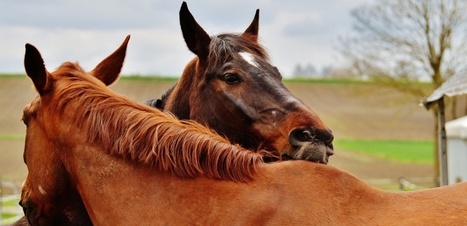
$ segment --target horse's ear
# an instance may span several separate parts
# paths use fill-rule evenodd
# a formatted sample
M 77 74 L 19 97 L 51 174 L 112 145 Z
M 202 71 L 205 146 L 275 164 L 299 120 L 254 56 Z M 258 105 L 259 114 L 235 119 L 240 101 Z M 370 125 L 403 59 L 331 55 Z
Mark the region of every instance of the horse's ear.
M 259 28 L 259 9 L 257 9 L 253 20 L 249 26 L 244 32 L 242 35 L 243 36 L 248 36 L 254 38 L 255 41 L 257 41 Z
M 44 62 L 40 53 L 37 48 L 29 43 L 25 45 L 26 51 L 25 53 L 24 64 L 27 76 L 31 78 L 37 91 L 42 95 L 48 90 L 48 73 L 45 67 Z
M 211 40 L 209 36 L 203 29 L 196 21 L 193 16 L 190 12 L 187 6 L 187 2 L 183 2 L 179 14 L 180 20 L 180 24 L 184 39 L 189 49 L 194 53 L 202 60 L 206 59 L 208 57 L 209 49 L 209 45 Z
M 128 35 L 120 47 L 98 64 L 90 73 L 101 81 L 108 86 L 114 82 L 118 77 L 121 71 L 125 57 L 128 43 L 131 35 Z

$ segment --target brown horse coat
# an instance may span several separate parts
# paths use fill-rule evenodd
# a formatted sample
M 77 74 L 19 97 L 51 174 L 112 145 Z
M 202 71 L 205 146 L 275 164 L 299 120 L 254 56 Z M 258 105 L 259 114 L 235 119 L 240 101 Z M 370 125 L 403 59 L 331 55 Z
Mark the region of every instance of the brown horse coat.
M 257 154 L 229 144 L 224 138 L 194 122 L 181 122 L 168 115 L 113 92 L 106 87 L 118 77 L 118 71 L 109 72 L 106 68 L 118 62 L 123 63 L 127 39 L 122 47 L 102 62 L 90 73 L 84 72 L 77 64 L 65 63 L 52 73 L 47 72 L 39 52 L 31 44 L 26 47 L 25 67 L 39 94 L 23 111 L 23 120 L 27 126 L 24 158 L 28 168 L 28 175 L 21 197 L 21 204 L 30 223 L 41 225 L 53 223 L 71 194 L 79 194 L 94 225 L 99 225 L 445 225 L 467 225 L 467 183 L 426 190 L 394 193 L 382 191 L 366 184 L 347 172 L 328 166 L 302 161 L 290 161 L 266 164 L 259 159 Z M 148 144 L 139 144 L 141 136 L 149 137 Z M 174 127 L 179 130 L 168 129 Z
M 282 82 L 282 76 L 277 68 L 271 65 L 265 50 L 258 42 L 259 18 L 259 10 L 257 10 L 254 19 L 242 34 L 233 34 L 227 33 L 209 36 L 197 22 L 184 2 L 180 10 L 180 25 L 184 39 L 189 49 L 197 56 L 187 64 L 178 82 L 168 91 L 164 94 L 161 100 L 148 102 L 153 106 L 169 111 L 181 119 L 190 119 L 214 129 L 218 133 L 226 137 L 232 142 L 252 150 L 264 149 L 270 152 L 272 156 L 269 160 L 288 159 L 299 159 L 326 164 L 330 156 L 334 153 L 332 144 L 333 136 L 331 132 L 317 114 L 289 91 Z

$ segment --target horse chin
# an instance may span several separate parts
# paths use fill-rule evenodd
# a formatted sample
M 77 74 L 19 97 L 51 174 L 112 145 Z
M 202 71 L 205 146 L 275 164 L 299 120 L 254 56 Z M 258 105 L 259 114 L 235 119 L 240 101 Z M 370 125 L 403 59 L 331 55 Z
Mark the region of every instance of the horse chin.
M 41 206 L 37 205 L 32 202 L 27 202 L 21 201 L 20 204 L 22 206 L 25 218 L 26 218 L 29 225 L 71 225 L 67 223 L 70 221 L 65 220 L 63 216 L 56 215 L 56 208 L 49 206 Z
M 25 202 L 21 200 L 20 203 L 20 204 L 22 207 L 24 214 L 25 217 L 30 225 L 41 225 L 41 223 L 45 223 L 41 220 L 41 215 L 39 214 L 38 207 L 31 202 Z
M 332 148 L 322 144 L 307 142 L 307 143 L 297 147 L 297 148 L 292 151 L 286 152 L 281 155 L 281 160 L 304 160 L 312 162 L 324 164 L 326 165 L 329 161 L 329 157 L 334 154 L 334 150 Z

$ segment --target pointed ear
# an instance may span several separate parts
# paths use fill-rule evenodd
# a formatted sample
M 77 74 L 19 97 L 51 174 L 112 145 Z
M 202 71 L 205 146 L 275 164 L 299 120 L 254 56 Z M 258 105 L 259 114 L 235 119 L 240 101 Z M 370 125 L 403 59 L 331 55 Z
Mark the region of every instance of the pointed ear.
M 45 67 L 44 62 L 40 53 L 34 46 L 29 43 L 25 45 L 26 51 L 25 53 L 24 64 L 27 76 L 31 78 L 37 91 L 42 95 L 48 90 L 49 86 L 47 77 L 48 73 Z
M 243 36 L 248 36 L 254 39 L 254 41 L 257 41 L 259 28 L 259 9 L 257 9 L 253 20 L 249 26 L 244 32 L 242 35 Z
M 129 34 L 119 48 L 106 58 L 97 65 L 90 73 L 101 81 L 108 86 L 114 82 L 118 78 L 122 68 L 126 53 L 127 47 L 130 38 Z
M 209 36 L 203 29 L 196 21 L 193 16 L 190 12 L 187 6 L 187 2 L 183 2 L 179 14 L 180 20 L 180 24 L 184 39 L 189 49 L 194 53 L 202 60 L 207 59 L 209 51 L 209 45 L 211 40 Z

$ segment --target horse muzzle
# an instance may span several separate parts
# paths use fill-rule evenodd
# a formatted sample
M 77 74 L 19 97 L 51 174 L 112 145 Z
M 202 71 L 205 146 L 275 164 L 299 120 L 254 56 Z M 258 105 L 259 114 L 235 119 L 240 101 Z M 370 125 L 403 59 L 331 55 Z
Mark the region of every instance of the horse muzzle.
M 29 225 L 39 225 L 38 215 L 36 209 L 37 211 L 37 207 L 33 203 L 24 201 L 25 200 L 21 200 L 20 199 L 19 204 L 22 208 L 25 218 L 26 218 Z
M 318 163 L 327 164 L 329 160 L 329 157 L 333 155 L 334 151 L 332 142 L 334 138 L 330 130 L 317 130 L 310 128 L 298 128 L 300 129 L 295 129 L 290 132 L 288 139 L 294 150 L 285 153 L 281 156 L 283 160 L 292 159 L 301 160 L 305 160 Z
M 34 225 L 32 226 L 38 225 L 42 226 L 43 225 L 67 225 L 65 224 L 60 224 L 60 223 L 62 219 L 55 214 L 55 208 L 48 206 L 40 206 L 30 201 L 28 201 L 20 200 L 19 204 L 22 208 L 26 219 L 29 225 Z

